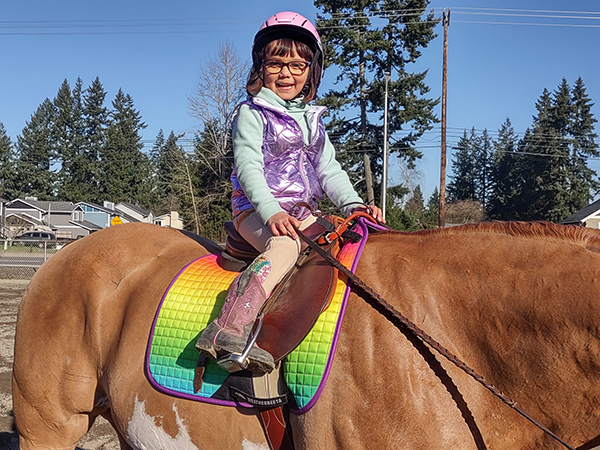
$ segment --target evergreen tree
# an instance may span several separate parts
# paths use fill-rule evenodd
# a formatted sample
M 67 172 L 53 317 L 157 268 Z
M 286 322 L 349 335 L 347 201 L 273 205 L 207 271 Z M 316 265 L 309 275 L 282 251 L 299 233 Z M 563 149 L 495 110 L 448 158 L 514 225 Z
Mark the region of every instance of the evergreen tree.
M 152 188 L 153 186 L 152 200 L 155 210 L 166 196 L 164 192 L 164 187 L 160 183 L 161 172 L 163 171 L 162 153 L 165 143 L 164 131 L 160 128 L 152 148 L 150 151 L 149 155 L 152 167 Z M 159 214 L 163 214 L 156 211 Z
M 231 173 L 233 161 L 233 153 L 230 145 L 227 153 L 220 155 L 219 153 L 210 151 L 212 138 L 209 123 L 203 132 L 196 135 L 194 146 L 194 161 L 196 161 L 196 176 L 198 192 L 197 212 L 199 216 L 199 220 L 202 225 L 201 233 L 214 240 L 222 242 L 225 238 L 222 223 L 231 219 L 231 197 L 232 189 L 229 177 Z
M 18 194 L 16 189 L 15 168 L 15 157 L 11 140 L 7 134 L 3 123 L 0 121 L 0 197 L 10 200 L 15 198 Z
M 411 129 L 390 146 L 391 153 L 413 161 L 422 155 L 413 147 L 419 137 L 437 121 L 433 111 L 437 101 L 425 97 L 429 90 L 424 81 L 426 72 L 412 73 L 407 70 L 408 65 L 415 62 L 421 55 L 421 51 L 435 36 L 433 29 L 438 22 L 431 13 L 422 17 L 429 2 L 425 0 L 382 0 L 376 1 L 316 0 L 315 5 L 321 12 L 318 17 L 317 25 L 326 48 L 325 57 L 327 65 L 335 66 L 340 69 L 336 82 L 337 87 L 326 94 L 321 102 L 329 107 L 332 114 L 329 125 L 330 135 L 339 152 L 338 158 L 354 182 L 370 174 L 368 164 L 376 176 L 381 173 L 382 164 L 383 130 L 382 121 L 384 108 L 385 72 L 392 74 L 388 85 L 389 103 L 388 130 L 390 136 L 401 130 Z M 346 119 L 347 115 L 355 116 L 358 110 L 358 119 Z M 365 154 L 374 156 L 373 160 L 361 156 Z
M 599 157 L 598 144 L 596 143 L 597 135 L 594 130 L 594 125 L 597 121 L 591 112 L 593 104 L 587 95 L 582 78 L 578 78 L 572 90 L 571 105 L 571 120 L 567 128 L 571 142 L 571 163 L 569 180 L 570 198 L 567 202 L 568 210 L 574 212 L 586 206 L 600 186 L 596 177 L 596 173 L 587 166 L 587 158 L 592 157 Z
M 133 98 L 120 89 L 112 103 L 113 109 L 111 113 L 112 120 L 107 130 L 107 141 L 100 154 L 100 190 L 104 198 L 117 202 L 121 201 L 133 203 L 143 207 L 148 207 L 150 203 L 151 187 L 150 161 L 147 155 L 141 152 L 143 146 L 139 132 L 146 127 L 139 112 L 134 108 Z
M 405 208 L 406 212 L 414 218 L 416 222 L 421 228 L 425 228 L 427 222 L 426 218 L 424 200 L 420 185 L 417 185 L 414 189 L 410 198 L 407 202 Z
M 515 199 L 522 191 L 524 183 L 519 177 L 519 163 L 523 161 L 517 154 L 517 142 L 518 138 L 515 133 L 509 118 L 508 117 L 499 130 L 497 140 L 493 142 L 494 150 L 490 177 L 492 181 L 492 193 L 486 208 L 488 215 L 491 219 L 502 220 L 513 220 L 518 218 L 514 210 L 514 205 Z
M 81 166 L 78 172 L 77 184 L 81 187 L 78 201 L 93 201 L 101 204 L 103 200 L 100 193 L 99 156 L 106 142 L 106 134 L 109 121 L 109 114 L 108 110 L 104 105 L 106 92 L 97 76 L 83 94 L 83 134 L 85 141 L 80 156 L 80 160 Z
M 36 110 L 22 131 L 22 135 L 17 136 L 17 151 L 16 176 L 19 185 L 18 196 L 36 196 L 40 200 L 52 200 L 55 196 L 54 185 L 56 174 L 51 171 L 54 154 L 51 142 L 51 130 L 55 112 L 51 101 L 47 98 Z
M 50 140 L 52 146 L 60 164 L 57 189 L 58 198 L 69 201 L 76 200 L 77 190 L 73 181 L 76 176 L 77 157 L 83 140 L 81 121 L 81 79 L 77 80 L 76 87 L 72 90 L 66 78 L 61 85 L 53 102 L 55 112 L 53 117 Z
M 197 193 L 197 189 L 195 181 L 195 166 L 178 142 L 183 135 L 175 135 L 172 130 L 165 141 L 163 130 L 159 130 L 155 143 L 151 152 L 151 157 L 154 169 L 155 190 L 153 198 L 156 213 L 161 214 L 176 210 L 180 212 L 184 223 L 189 224 L 195 223 L 195 208 Z
M 485 210 L 492 194 L 493 187 L 492 168 L 494 157 L 493 144 L 486 128 L 479 140 L 479 145 L 475 149 L 475 163 L 478 168 L 476 175 L 476 197 L 479 201 L 483 209 Z
M 592 125 L 595 120 L 589 109 L 585 105 L 590 106 L 581 80 L 576 84 L 572 94 L 565 79 L 552 95 L 545 89 L 536 105 L 538 113 L 534 120 L 531 132 L 520 144 L 521 151 L 539 156 L 529 157 L 529 164 L 523 164 L 520 176 L 524 181 L 521 203 L 521 207 L 524 211 L 521 218 L 528 220 L 541 220 L 560 221 L 587 204 L 598 185 L 593 171 L 587 167 L 586 158 L 598 153 L 595 145 L 589 146 L 589 138 L 593 143 L 594 135 Z M 580 130 L 587 130 L 577 136 L 588 135 L 580 140 L 575 134 Z M 583 151 L 581 145 L 585 141 L 588 145 L 583 144 Z
M 461 200 L 473 200 L 478 198 L 478 174 L 479 168 L 477 158 L 481 144 L 481 139 L 476 135 L 474 127 L 469 136 L 465 130 L 461 138 L 453 149 L 453 153 L 451 165 L 451 172 L 450 181 L 447 187 L 447 193 L 449 202 L 453 202 Z
M 439 223 L 439 214 L 440 196 L 438 188 L 436 186 L 430 197 L 427 202 L 426 211 L 428 219 L 427 223 L 429 228 L 437 227 Z

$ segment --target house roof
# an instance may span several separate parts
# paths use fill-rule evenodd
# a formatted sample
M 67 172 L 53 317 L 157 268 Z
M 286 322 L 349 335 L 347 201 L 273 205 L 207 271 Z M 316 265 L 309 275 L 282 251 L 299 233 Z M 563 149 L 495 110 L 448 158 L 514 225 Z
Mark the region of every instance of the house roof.
M 69 222 L 80 227 L 90 231 L 95 231 L 100 230 L 103 228 L 96 224 L 86 220 L 78 221 L 70 220 Z
M 598 200 L 578 211 L 572 215 L 560 222 L 560 224 L 580 224 L 588 218 L 600 210 L 600 200 Z
M 18 198 L 8 203 L 7 207 L 15 203 L 20 202 L 39 210 L 46 212 L 70 212 L 73 210 L 74 206 L 72 202 L 52 201 L 48 201 L 26 200 Z
M 74 206 L 74 208 L 82 204 L 90 206 L 103 212 L 105 212 L 109 214 L 115 214 L 115 211 L 104 207 L 104 206 L 92 202 L 88 202 L 82 201 L 81 202 L 77 202 Z
M 73 210 L 74 206 L 73 202 L 52 201 L 29 201 L 28 203 L 38 207 L 43 210 L 49 212 L 70 212 Z
M 136 218 L 135 218 L 128 214 L 123 212 L 123 211 L 117 209 L 112 213 L 114 214 L 130 223 L 139 222 L 140 222 L 140 220 Z
M 6 219 L 7 219 L 13 216 L 23 220 L 30 223 L 37 225 L 44 225 L 46 224 L 42 221 L 26 213 L 11 213 L 7 214 Z
M 125 207 L 130 209 L 135 212 L 139 213 L 145 217 L 149 216 L 152 210 L 148 210 L 144 209 L 137 205 L 129 203 L 121 202 L 117 205 L 116 204 L 116 209 L 118 209 L 118 206 L 121 205 L 125 206 Z

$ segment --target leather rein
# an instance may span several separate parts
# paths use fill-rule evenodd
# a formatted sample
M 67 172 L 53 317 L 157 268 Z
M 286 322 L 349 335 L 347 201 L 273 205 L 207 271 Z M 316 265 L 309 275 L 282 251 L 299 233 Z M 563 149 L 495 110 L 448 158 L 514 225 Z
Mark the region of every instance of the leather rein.
M 518 405 L 515 401 L 503 393 L 500 389 L 489 383 L 478 373 L 457 357 L 391 305 L 338 260 L 303 233 L 298 228 L 294 227 L 298 235 L 308 246 L 329 263 L 345 275 L 351 283 L 361 289 L 367 295 L 362 298 L 397 327 L 401 324 L 408 328 L 415 336 L 453 364 L 465 372 L 508 406 L 520 414 L 549 436 L 571 450 L 576 450 L 535 419 Z M 367 217 L 370 221 L 374 221 L 373 217 L 358 212 L 358 216 Z M 347 225 L 355 216 L 354 214 L 343 222 Z M 335 233 L 337 239 L 341 232 Z

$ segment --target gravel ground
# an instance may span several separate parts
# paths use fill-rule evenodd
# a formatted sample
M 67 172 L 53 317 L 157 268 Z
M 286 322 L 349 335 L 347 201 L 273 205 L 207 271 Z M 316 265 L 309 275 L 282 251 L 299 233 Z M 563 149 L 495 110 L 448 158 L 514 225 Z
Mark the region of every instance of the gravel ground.
M 3 279 L 0 272 L 0 450 L 19 450 L 18 438 L 14 425 L 12 406 L 11 381 L 12 371 L 14 339 L 17 311 L 22 296 L 30 280 Z M 89 432 L 78 444 L 77 450 L 115 450 L 119 449 L 118 439 L 112 427 L 103 419 L 99 418 Z

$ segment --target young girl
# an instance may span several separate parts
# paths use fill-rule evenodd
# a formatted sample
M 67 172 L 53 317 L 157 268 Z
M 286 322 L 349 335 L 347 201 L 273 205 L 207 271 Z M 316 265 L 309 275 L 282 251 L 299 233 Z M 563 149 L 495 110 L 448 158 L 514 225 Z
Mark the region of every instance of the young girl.
M 281 12 L 268 19 L 255 36 L 252 52 L 253 64 L 246 87 L 249 99 L 237 106 L 232 128 L 234 167 L 231 177 L 233 187 L 232 204 L 235 226 L 238 232 L 261 253 L 233 282 L 218 317 L 200 335 L 195 347 L 202 353 L 215 358 L 233 353 L 242 354 L 258 312 L 276 285 L 293 266 L 299 256 L 301 243 L 293 227 L 303 230 L 316 221 L 307 208 L 292 209 L 297 202 L 305 202 L 315 209 L 324 191 L 337 206 L 348 205 L 343 212 L 348 215 L 353 209 L 368 210 L 378 221 L 383 221 L 381 210 L 374 206 L 366 208 L 336 159 L 334 149 L 328 138 L 320 116 L 326 108 L 307 105 L 314 98 L 323 73 L 323 47 L 316 28 L 304 16 L 291 12 Z M 269 353 L 254 345 L 248 357 L 247 369 L 266 373 L 274 368 L 274 361 Z

